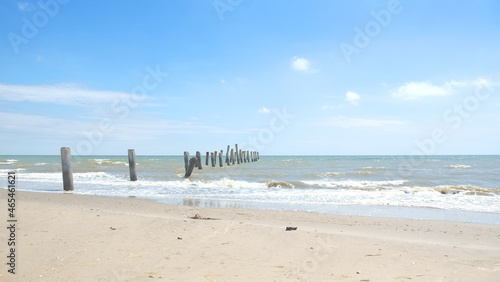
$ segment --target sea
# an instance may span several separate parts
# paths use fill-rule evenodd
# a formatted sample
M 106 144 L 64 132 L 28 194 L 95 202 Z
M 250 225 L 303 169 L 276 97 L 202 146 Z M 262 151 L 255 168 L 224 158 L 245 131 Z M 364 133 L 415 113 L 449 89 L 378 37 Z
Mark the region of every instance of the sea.
M 202 169 L 195 168 L 189 180 L 184 178 L 185 169 L 183 156 L 136 156 L 138 181 L 129 181 L 128 156 L 72 156 L 72 163 L 75 191 L 64 192 L 63 188 L 60 156 L 0 156 L 0 174 L 5 176 L 0 187 L 7 188 L 7 172 L 16 172 L 17 190 L 52 193 L 67 193 L 119 197 L 132 197 L 149 199 L 169 204 L 208 207 L 305 211 L 333 214 L 455 221 L 491 224 L 500 224 L 500 155 L 428 156 L 260 156 L 259 160 L 220 166 L 205 165 L 205 156 L 202 157 Z

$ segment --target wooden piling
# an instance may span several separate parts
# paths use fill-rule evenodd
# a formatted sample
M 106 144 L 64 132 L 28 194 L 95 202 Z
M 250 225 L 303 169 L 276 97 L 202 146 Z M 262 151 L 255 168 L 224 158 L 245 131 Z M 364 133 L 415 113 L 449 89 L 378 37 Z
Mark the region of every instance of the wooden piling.
M 198 151 L 196 151 L 196 156 L 197 160 L 201 160 L 201 153 Z M 200 171 L 202 168 L 202 163 L 201 161 L 197 161 L 197 166 Z
M 244 163 L 246 163 L 246 151 L 242 151 L 242 158 Z
M 133 149 L 129 149 L 128 152 L 129 167 L 130 175 L 130 181 L 137 181 L 136 161 L 135 158 L 135 150 Z
M 63 187 L 65 191 L 69 191 L 74 190 L 73 179 L 73 175 L 71 161 L 71 149 L 68 147 L 61 147 L 61 161 L 62 165 L 63 181 Z
M 247 161 L 248 162 L 250 162 L 250 154 L 248 150 L 247 151 L 247 155 L 246 153 Z
M 208 166 L 209 152 L 206 152 L 206 166 Z
M 185 170 L 186 171 L 188 170 L 189 160 L 189 152 L 185 151 L 184 154 Z
M 238 164 L 240 164 L 240 159 L 238 147 L 238 144 L 235 144 L 235 155 L 237 163 Z
M 234 156 L 234 149 L 231 149 L 230 164 L 231 162 L 234 166 L 235 163 Z
M 242 154 L 242 151 L 243 150 L 239 149 L 239 155 L 240 163 L 241 163 L 245 162 L 243 160 Z
M 223 160 L 222 162 L 223 156 L 223 150 L 220 150 L 219 159 L 219 163 L 220 167 L 223 167 Z
M 214 151 L 214 166 L 218 165 L 217 164 L 217 151 Z
M 212 151 L 210 154 L 211 166 L 214 167 L 215 166 L 214 161 L 214 156 Z
M 190 177 L 195 166 L 197 162 L 197 158 L 195 157 L 194 157 L 189 160 L 189 165 L 186 171 L 184 178 L 188 178 Z
M 230 158 L 229 160 L 230 152 L 230 145 L 227 146 L 226 159 L 226 163 L 229 167 L 230 163 Z

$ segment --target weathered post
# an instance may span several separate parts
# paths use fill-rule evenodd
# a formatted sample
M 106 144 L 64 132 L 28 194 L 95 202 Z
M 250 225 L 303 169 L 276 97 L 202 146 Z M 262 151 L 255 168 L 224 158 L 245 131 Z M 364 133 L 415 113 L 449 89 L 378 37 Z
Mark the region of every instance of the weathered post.
M 189 152 L 185 151 L 184 154 L 185 170 L 186 171 L 188 170 L 189 158 Z
M 201 153 L 198 151 L 196 151 L 196 156 L 197 160 L 201 160 Z M 201 161 L 197 161 L 197 166 L 200 171 L 202 169 L 202 165 Z
M 245 164 L 246 162 L 246 151 L 242 151 L 242 160 Z
M 230 163 L 230 158 L 229 160 L 230 152 L 230 145 L 227 146 L 226 159 L 226 163 L 229 167 Z
M 197 158 L 194 157 L 189 160 L 189 165 L 187 170 L 186 171 L 184 178 L 188 178 L 190 177 L 195 166 L 197 162 Z
M 220 150 L 219 159 L 219 163 L 220 167 L 223 167 L 223 160 L 222 162 L 223 158 L 223 150 Z
M 217 162 L 217 151 L 214 151 L 214 166 L 216 166 Z
M 209 152 L 206 152 L 206 166 L 208 166 Z
M 230 162 L 234 165 L 235 164 L 234 155 L 234 149 L 231 149 L 231 151 Z
M 68 147 L 61 147 L 61 161 L 62 165 L 63 181 L 63 187 L 65 191 L 69 191 L 74 190 L 73 179 L 73 175 L 71 161 L 71 149 Z
M 238 144 L 235 144 L 235 152 L 237 164 L 240 164 L 240 157 L 238 153 L 239 153 L 238 146 Z
M 130 173 L 130 181 L 137 181 L 136 161 L 135 158 L 135 150 L 133 149 L 129 149 L 128 152 L 129 167 Z
M 247 162 L 250 162 L 250 153 L 247 149 Z
M 210 153 L 211 166 L 214 167 L 215 166 L 214 161 L 214 159 L 213 152 Z

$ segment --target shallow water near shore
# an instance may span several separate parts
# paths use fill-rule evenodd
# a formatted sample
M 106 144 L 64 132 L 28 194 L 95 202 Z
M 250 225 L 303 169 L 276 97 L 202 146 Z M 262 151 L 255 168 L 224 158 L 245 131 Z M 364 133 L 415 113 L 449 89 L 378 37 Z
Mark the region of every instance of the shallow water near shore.
M 73 156 L 73 163 L 75 194 L 84 194 L 119 197 L 132 197 L 146 198 L 172 204 L 281 210 L 300 210 L 326 213 L 459 221 L 500 224 L 500 156 L 427 156 L 423 157 L 397 156 L 261 156 L 259 161 L 220 167 L 205 166 L 204 156 L 202 170 L 195 169 L 190 179 L 183 179 L 184 167 L 183 158 L 179 156 L 137 156 L 138 182 L 130 182 L 127 156 Z M 18 189 L 29 191 L 62 192 L 62 180 L 59 156 L 0 156 L 0 173 L 16 171 Z

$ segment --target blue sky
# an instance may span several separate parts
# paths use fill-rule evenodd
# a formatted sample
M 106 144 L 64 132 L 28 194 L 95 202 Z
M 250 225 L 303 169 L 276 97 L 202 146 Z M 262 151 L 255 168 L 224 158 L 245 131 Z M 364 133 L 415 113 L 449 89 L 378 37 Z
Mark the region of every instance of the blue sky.
M 127 149 L 134 148 L 137 155 L 179 155 L 185 152 L 224 150 L 229 144 L 271 155 L 456 154 L 500 154 L 500 1 L 260 1 L 238 0 L 194 1 L 105 1 L 43 0 L 39 1 L 3 1 L 0 5 L 0 154 L 58 154 L 61 146 L 71 147 L 74 155 L 127 154 Z

